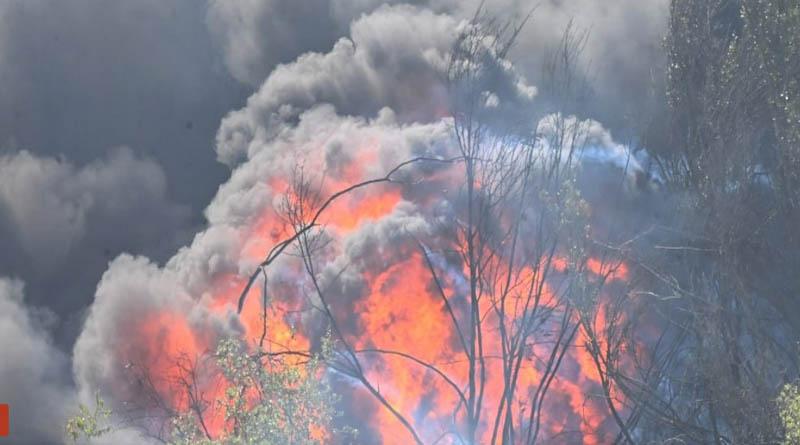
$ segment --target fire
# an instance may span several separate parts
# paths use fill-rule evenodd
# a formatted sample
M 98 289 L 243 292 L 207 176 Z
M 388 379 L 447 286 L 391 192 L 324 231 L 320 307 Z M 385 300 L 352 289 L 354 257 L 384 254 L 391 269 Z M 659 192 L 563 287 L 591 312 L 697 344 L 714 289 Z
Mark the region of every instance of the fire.
M 381 354 L 370 361 L 369 377 L 375 381 L 380 381 L 382 389 L 395 405 L 404 413 L 418 413 L 415 420 L 419 423 L 435 424 L 445 420 L 457 402 L 456 395 L 443 380 L 427 369 L 391 352 L 413 354 L 417 359 L 439 366 L 462 368 L 456 364 L 460 358 L 455 351 L 453 333 L 446 318 L 442 304 L 433 294 L 419 255 L 415 255 L 408 259 L 397 263 L 370 280 L 371 286 L 368 296 L 356 306 L 359 316 L 359 335 L 355 342 L 361 349 L 389 351 L 389 355 Z M 386 412 L 381 411 L 377 417 L 386 443 L 409 443 L 408 433 Z
M 332 216 L 330 220 L 330 225 L 345 233 L 351 232 L 360 224 L 378 219 L 390 213 L 396 205 L 403 199 L 397 190 L 391 189 L 384 193 L 378 194 L 373 193 L 359 196 L 356 194 L 345 198 L 336 202 L 331 208 L 330 212 Z
M 375 253 L 382 261 L 355 270 L 365 286 L 354 295 L 336 295 L 330 303 L 344 334 L 364 366 L 365 376 L 397 411 L 408 419 L 426 443 L 458 443 L 451 433 L 465 426 L 465 405 L 459 394 L 467 384 L 469 358 L 456 325 L 468 317 L 463 285 L 470 272 L 464 268 L 438 266 L 436 278 L 423 251 L 411 236 L 404 251 Z M 573 269 L 566 258 L 558 255 L 543 263 L 541 271 L 525 267 L 509 282 L 484 283 L 490 291 L 480 299 L 478 310 L 484 327 L 482 342 L 486 357 L 484 391 L 477 436 L 480 444 L 492 441 L 495 414 L 506 409 L 512 419 L 534 419 L 542 426 L 539 436 L 551 443 L 609 444 L 617 432 L 602 396 L 602 379 L 587 346 L 591 340 L 580 326 L 579 315 L 567 313 L 558 278 Z M 281 274 L 269 276 L 265 308 L 261 284 L 252 287 L 239 318 L 243 338 L 255 347 L 264 336 L 263 347 L 271 351 L 309 351 L 318 348 L 321 331 L 308 300 L 309 289 L 303 265 L 296 258 L 281 265 Z M 219 338 L 190 322 L 187 315 L 173 311 L 149 314 L 137 320 L 135 332 L 138 355 L 123 347 L 117 352 L 122 359 L 139 361 L 153 375 L 167 376 L 166 383 L 176 379 L 175 359 L 182 356 L 196 358 L 211 352 Z M 411 198 L 402 186 L 384 184 L 345 195 L 328 209 L 321 223 L 335 239 L 332 249 L 322 255 L 327 262 L 343 251 L 343 239 L 393 214 L 401 202 Z M 501 359 L 504 341 L 499 326 L 512 333 L 523 320 L 526 289 L 541 289 L 535 304 L 554 315 L 542 324 L 542 335 L 533 335 L 518 368 L 513 401 L 503 400 L 507 384 Z M 342 407 L 353 418 L 358 418 L 386 444 L 413 443 L 409 431 L 359 384 L 341 386 L 351 392 L 344 399 L 357 406 Z M 256 263 L 276 243 L 293 233 L 272 207 L 243 230 L 240 257 Z M 245 282 L 240 274 L 228 272 L 215 277 L 209 298 L 197 299 L 218 315 L 233 313 Z M 548 386 L 548 394 L 534 417 L 531 401 L 548 375 L 545 359 L 553 354 L 553 341 L 563 312 L 566 324 L 576 329 Z M 360 163 L 377 160 L 374 151 L 369 150 L 318 191 L 323 197 L 367 176 Z M 584 267 L 593 278 L 624 282 L 630 277 L 627 265 L 590 257 Z M 172 384 L 157 383 L 155 388 L 176 410 L 185 410 L 189 403 L 184 392 Z M 289 177 L 266 179 L 276 203 L 289 188 Z M 221 413 L 209 408 L 207 423 L 215 435 L 227 428 Z M 212 401 L 223 397 L 225 387 L 217 382 L 201 388 L 205 398 Z M 590 325 L 602 335 L 605 315 L 602 305 Z M 503 270 L 506 261 L 500 253 L 487 267 Z M 433 175 L 446 182 L 457 176 L 460 166 L 453 167 L 457 174 L 437 172 Z M 421 207 L 434 207 L 438 200 L 429 196 L 420 200 Z M 528 421 L 519 421 L 514 427 L 524 431 Z M 500 301 L 498 294 L 506 288 L 508 296 Z M 542 269 L 549 268 L 549 278 L 543 278 Z

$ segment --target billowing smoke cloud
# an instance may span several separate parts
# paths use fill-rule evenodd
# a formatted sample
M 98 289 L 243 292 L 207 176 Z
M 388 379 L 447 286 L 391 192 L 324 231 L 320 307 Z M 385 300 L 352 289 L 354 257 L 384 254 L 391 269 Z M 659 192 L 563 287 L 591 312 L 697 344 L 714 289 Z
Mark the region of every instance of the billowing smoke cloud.
M 296 118 L 297 114 L 319 103 L 333 104 L 338 112 L 353 115 L 373 115 L 385 105 L 401 115 L 417 115 L 421 120 L 430 119 L 438 111 L 443 114 L 442 104 L 446 99 L 440 76 L 447 52 L 455 39 L 457 22 L 452 17 L 436 15 L 431 12 L 404 7 L 392 9 L 386 8 L 353 23 L 350 38 L 341 38 L 328 54 L 310 53 L 300 57 L 295 63 L 278 67 L 250 99 L 246 108 L 230 114 L 224 119 L 217 137 L 217 152 L 222 161 L 232 163 L 246 155 L 261 142 L 273 138 L 283 122 Z
M 203 5 L 187 0 L 173 2 L 75 1 L 32 0 L 3 2 L 0 6 L 0 80 L 0 151 L 26 149 L 39 156 L 65 155 L 78 166 L 92 162 L 114 147 L 124 145 L 153 158 L 166 171 L 169 196 L 192 208 L 192 223 L 202 223 L 200 212 L 227 174 L 214 158 L 230 161 L 244 152 L 235 138 L 247 139 L 248 124 L 226 125 L 215 155 L 211 149 L 221 116 L 245 99 L 247 93 L 230 76 L 254 87 L 270 77 L 272 85 L 260 95 L 275 94 L 286 100 L 288 106 L 255 96 L 250 100 L 262 102 L 263 112 L 273 114 L 293 107 L 303 109 L 316 102 L 334 103 L 340 113 L 372 115 L 387 104 L 404 120 L 425 119 L 437 111 L 408 105 L 424 97 L 440 100 L 441 90 L 417 90 L 416 84 L 430 85 L 430 60 L 391 54 L 403 50 L 400 36 L 414 40 L 440 39 L 427 45 L 441 55 L 447 40 L 437 37 L 439 32 L 422 29 L 419 36 L 408 35 L 401 20 L 388 17 L 373 29 L 350 29 L 350 22 L 387 4 L 379 1 L 306 0 L 297 2 L 255 0 L 243 2 L 217 1 Z M 594 113 L 617 129 L 615 119 L 625 114 L 624 95 L 637 93 L 646 80 L 665 13 L 664 1 L 619 1 L 612 4 L 587 1 L 541 3 L 519 39 L 516 55 L 523 75 L 534 85 L 539 79 L 543 49 L 556 43 L 569 19 L 574 16 L 579 27 L 592 29 L 586 52 L 596 75 L 598 93 L 612 99 L 597 107 L 567 112 Z M 297 68 L 282 67 L 283 76 L 269 75 L 278 63 L 292 63 L 302 52 L 321 51 L 317 66 L 305 65 L 307 69 L 335 69 L 336 61 L 355 64 L 348 81 L 373 84 L 372 96 L 347 97 L 347 86 L 322 85 L 311 73 L 302 73 L 307 83 L 300 87 L 290 85 Z M 442 14 L 431 27 L 451 26 L 474 13 L 478 1 L 431 0 L 408 2 Z M 491 14 L 517 18 L 539 2 L 497 1 L 484 4 Z M 65 296 L 77 305 L 87 302 L 99 270 L 86 280 Z M 29 295 L 37 301 L 45 298 L 52 288 L 28 280 Z M 390 70 L 398 70 L 383 86 L 373 83 L 389 77 Z M 374 47 L 359 49 L 359 39 Z M 246 121 L 239 113 L 227 119 Z M 108 248 L 110 258 L 122 251 Z M 359 75 L 365 61 L 371 65 Z M 349 35 L 350 43 L 337 39 Z
M 31 445 L 62 442 L 64 420 L 75 404 L 74 394 L 69 390 L 68 379 L 69 360 L 67 356 L 53 346 L 47 333 L 53 315 L 46 311 L 27 308 L 24 298 L 24 287 L 22 281 L 0 277 L 0 347 L 3 357 L 0 367 L 0 400 L 12 406 L 12 429 L 14 443 Z
M 341 33 L 338 23 L 334 22 L 329 13 L 329 0 L 304 0 L 289 2 L 267 0 L 263 1 L 218 1 L 210 4 L 207 20 L 210 28 L 223 50 L 226 64 L 231 73 L 237 80 L 257 87 L 277 64 L 291 62 L 300 54 L 309 51 L 323 51 L 329 49 L 330 45 Z
M 346 35 L 352 20 L 385 4 L 414 3 L 424 3 L 424 1 L 334 0 L 303 0 L 288 2 L 276 0 L 260 0 L 234 1 L 225 0 L 211 2 L 208 13 L 208 24 L 218 43 L 222 47 L 226 64 L 232 75 L 241 82 L 256 86 L 265 80 L 277 64 L 293 62 L 300 54 L 308 52 L 327 52 L 338 39 Z
M 447 96 L 444 72 L 449 52 L 464 22 L 449 16 L 436 14 L 429 10 L 403 5 L 395 7 L 383 7 L 353 22 L 349 37 L 340 39 L 329 53 L 307 53 L 291 64 L 279 66 L 248 101 L 247 107 L 228 115 L 223 121 L 217 136 L 217 149 L 220 160 L 230 164 L 248 155 L 265 141 L 275 137 L 283 122 L 291 122 L 299 113 L 318 103 L 332 104 L 340 115 L 373 116 L 384 107 L 389 107 L 402 122 L 425 122 L 441 118 L 447 113 Z M 526 79 L 504 63 L 488 61 L 488 82 L 495 91 L 486 91 L 496 112 L 512 105 L 520 110 L 520 102 L 529 102 L 535 95 L 535 88 L 527 84 Z
M 14 236 L 37 270 L 48 272 L 61 265 L 78 244 L 82 244 L 86 238 L 104 235 L 128 247 L 139 245 L 157 246 L 164 243 L 163 234 L 173 232 L 187 215 L 186 209 L 170 203 L 166 195 L 166 178 L 162 169 L 150 160 L 136 158 L 130 150 L 123 148 L 113 152 L 107 159 L 78 168 L 63 159 L 41 158 L 24 151 L 17 154 L 0 157 L 0 201 Z M 154 224 L 137 224 L 120 231 L 126 223 L 138 218 L 150 221 Z M 97 221 L 102 221 L 108 228 L 92 226 Z
M 173 254 L 176 240 L 181 243 L 203 223 L 202 212 L 228 171 L 214 159 L 213 141 L 221 116 L 244 100 L 248 91 L 230 76 L 206 26 L 206 8 L 199 2 L 191 0 L 170 1 L 13 0 L 0 2 L 0 155 L 4 155 L 0 212 L 0 273 L 25 279 L 27 300 L 52 308 L 59 317 L 59 343 L 70 349 L 80 323 L 80 313 L 91 301 L 97 282 L 111 259 L 123 252 L 144 253 L 159 262 Z M 120 145 L 130 147 L 126 155 L 115 152 Z
M 213 3 L 209 11 L 209 24 L 224 51 L 226 63 L 232 74 L 241 81 L 257 87 L 278 63 L 291 63 L 297 55 L 309 51 L 328 51 L 339 37 L 346 36 L 350 22 L 384 5 L 406 3 L 422 6 L 431 11 L 448 15 L 456 20 L 469 19 L 481 3 L 489 15 L 518 21 L 532 11 L 530 25 L 523 29 L 514 52 L 519 71 L 536 84 L 542 79 L 542 63 L 549 51 L 558 46 L 566 28 L 571 22 L 576 36 L 588 32 L 588 38 L 583 46 L 583 58 L 578 67 L 592 84 L 594 93 L 592 99 L 571 110 L 561 110 L 599 118 L 616 129 L 626 129 L 632 125 L 641 125 L 638 105 L 652 88 L 657 88 L 663 60 L 659 47 L 667 16 L 667 2 L 663 0 L 619 0 L 611 2 L 600 2 L 592 0 L 549 1 L 521 0 L 498 0 L 487 2 L 476 0 L 423 0 L 406 2 L 369 0 L 305 0 L 289 3 L 266 0 L 245 2 L 221 1 Z
M 129 149 L 121 148 L 112 152 L 105 158 L 79 168 L 66 160 L 37 156 L 25 151 L 0 157 L 0 246 L 4 254 L 0 257 L 0 269 L 4 274 L 23 278 L 28 284 L 28 302 L 51 309 L 57 316 L 53 328 L 61 348 L 70 348 L 79 331 L 81 320 L 80 312 L 91 299 L 92 290 L 110 260 L 120 252 L 140 252 L 162 259 L 189 238 L 185 230 L 189 216 L 188 208 L 173 202 L 167 195 L 167 178 L 162 168 L 151 160 L 134 155 Z

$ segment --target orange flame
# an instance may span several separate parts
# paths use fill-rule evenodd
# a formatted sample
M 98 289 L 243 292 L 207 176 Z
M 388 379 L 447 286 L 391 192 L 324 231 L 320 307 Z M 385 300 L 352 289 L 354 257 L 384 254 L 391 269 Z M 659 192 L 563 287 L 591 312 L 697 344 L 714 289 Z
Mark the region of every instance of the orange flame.
M 364 360 L 366 376 L 392 405 L 411 420 L 427 442 L 446 435 L 448 427 L 463 421 L 463 406 L 459 409 L 459 396 L 450 383 L 435 371 L 434 367 L 461 387 L 467 379 L 468 371 L 463 349 L 450 316 L 421 252 L 392 259 L 380 272 L 364 271 L 363 278 L 368 287 L 363 296 L 352 303 L 355 325 L 348 339 Z M 583 345 L 590 341 L 581 331 L 573 341 L 553 382 L 542 415 L 543 435 L 551 439 L 550 443 L 570 443 L 601 444 L 613 439 L 614 428 L 604 402 L 588 395 L 599 392 L 601 381 L 593 357 Z M 189 323 L 186 314 L 165 311 L 148 315 L 139 321 L 135 332 L 137 348 L 144 352 L 137 357 L 152 374 L 175 377 L 174 359 L 182 354 L 196 358 L 212 350 L 217 339 Z M 254 285 L 240 316 L 244 337 L 255 345 L 262 334 L 264 319 L 267 323 L 266 342 L 269 348 L 306 351 L 312 349 L 318 335 L 298 314 L 308 310 L 302 293 L 296 288 L 279 296 L 271 295 L 266 310 L 262 305 L 261 289 Z M 478 436 L 481 443 L 489 443 L 492 431 L 491 417 L 500 407 L 504 389 L 503 369 L 499 362 L 502 338 L 497 326 L 514 329 L 520 309 L 520 298 L 508 298 L 501 302 L 486 297 L 481 300 L 479 310 L 487 328 L 484 333 L 487 362 L 486 393 Z M 391 214 L 404 197 L 399 187 L 382 186 L 345 196 L 329 209 L 323 221 L 340 236 L 356 231 L 358 227 Z M 542 379 L 543 371 L 535 358 L 550 354 L 550 339 L 535 339 L 519 372 L 517 395 L 510 408 L 513 419 L 524 417 L 531 408 L 526 401 Z M 246 231 L 240 257 L 254 261 L 289 232 L 270 209 Z M 244 282 L 238 275 L 226 274 L 215 277 L 209 309 L 221 315 L 234 310 Z M 404 427 L 386 409 L 377 409 L 368 422 L 384 444 L 406 444 L 412 441 Z M 530 269 L 518 275 L 516 285 L 542 285 L 542 307 L 556 308 L 561 304 L 554 290 Z M 586 264 L 587 271 L 610 280 L 626 281 L 630 273 L 624 264 L 612 268 L 602 260 L 591 257 Z M 155 388 L 177 410 L 186 410 L 188 402 L 185 394 L 172 385 L 158 383 Z M 456 277 L 443 276 L 443 290 L 452 302 L 458 299 Z M 568 260 L 555 256 L 550 266 L 554 273 L 567 273 Z M 224 429 L 224 419 L 210 411 L 208 423 L 216 433 Z M 348 400 L 376 404 L 361 390 L 356 388 Z M 221 397 L 224 386 L 202 388 L 210 400 Z M 276 194 L 286 189 L 286 181 L 274 179 L 269 183 Z M 596 331 L 601 332 L 606 314 L 601 308 L 594 322 Z M 354 165 L 343 173 L 350 179 L 359 177 L 363 170 Z M 118 353 L 129 358 L 134 352 L 123 348 Z M 346 181 L 338 180 L 329 185 L 334 190 Z M 499 320 L 500 304 L 507 319 Z M 298 278 L 304 274 L 299 265 L 295 267 Z M 353 413 L 363 412 L 357 407 L 348 409 Z M 418 361 L 409 361 L 408 354 Z

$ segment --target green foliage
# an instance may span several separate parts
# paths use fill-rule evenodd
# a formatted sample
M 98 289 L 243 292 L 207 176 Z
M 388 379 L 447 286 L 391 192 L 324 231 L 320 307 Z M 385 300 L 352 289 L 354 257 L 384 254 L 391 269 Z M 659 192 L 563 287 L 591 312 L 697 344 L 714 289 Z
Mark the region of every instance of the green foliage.
M 709 255 L 682 254 L 679 261 L 654 250 L 649 261 L 659 265 L 661 278 L 682 297 L 664 304 L 670 320 L 682 319 L 688 336 L 681 347 L 692 353 L 676 361 L 671 373 L 670 411 L 648 430 L 659 438 L 692 437 L 691 443 L 779 443 L 784 433 L 775 405 L 775 381 L 796 371 L 796 358 L 786 344 L 799 332 L 797 297 L 800 285 L 796 272 L 800 250 L 795 230 L 800 212 L 800 40 L 800 3 L 794 0 L 670 0 L 669 30 L 664 44 L 668 61 L 665 83 L 667 106 L 654 125 L 664 129 L 654 132 L 647 145 L 673 198 L 681 207 L 658 216 L 660 224 L 682 232 L 674 243 Z
M 79 414 L 67 420 L 65 429 L 68 438 L 75 442 L 82 438 L 88 439 L 101 436 L 109 432 L 112 429 L 107 425 L 111 415 L 111 410 L 106 407 L 104 402 L 97 393 L 95 396 L 95 407 L 92 412 L 84 405 L 79 405 Z
M 775 183 L 786 196 L 790 204 L 796 208 L 800 204 L 800 5 L 794 0 L 750 0 L 742 4 L 740 15 L 744 23 L 745 34 L 749 37 L 748 43 L 752 48 L 750 53 L 759 55 L 759 85 L 769 106 L 769 114 L 776 148 L 775 153 L 777 168 Z
M 778 402 L 780 418 L 783 425 L 785 434 L 784 445 L 796 445 L 800 444 L 800 387 L 793 384 L 786 384 L 783 388 L 777 402 Z
M 176 419 L 172 443 L 176 445 L 230 445 L 256 443 L 261 444 L 284 444 L 313 445 L 325 443 L 336 414 L 334 407 L 337 399 L 324 378 L 320 378 L 321 367 L 318 357 L 309 358 L 305 363 L 299 364 L 260 353 L 249 355 L 244 345 L 234 339 L 221 342 L 216 353 L 217 363 L 228 385 L 222 400 L 216 401 L 223 410 L 229 429 L 228 433 L 212 440 L 204 432 L 196 416 L 189 412 Z
M 556 217 L 555 225 L 559 231 L 559 235 L 564 239 L 564 243 L 567 248 L 567 256 L 571 264 L 576 265 L 585 261 L 586 251 L 585 243 L 589 238 L 589 225 L 590 209 L 588 204 L 583 198 L 573 177 L 566 177 L 556 185 L 555 193 L 548 194 L 543 191 L 542 195 L 545 203 L 549 205 L 549 209 Z
M 333 429 L 332 424 L 338 414 L 335 408 L 337 397 L 321 374 L 323 370 L 320 357 L 314 356 L 272 354 L 259 350 L 252 353 L 240 340 L 227 339 L 220 342 L 214 356 L 216 365 L 225 387 L 224 394 L 213 402 L 216 412 L 224 413 L 225 427 L 223 432 L 209 431 L 207 410 L 189 410 L 180 413 L 172 420 L 171 429 L 164 442 L 174 445 L 240 445 L 248 444 L 281 445 L 285 444 L 312 445 L 327 443 L 332 435 L 344 437 L 356 434 L 354 429 Z M 112 415 L 98 395 L 95 412 L 81 405 L 79 415 L 69 420 L 66 427 L 68 437 L 75 441 L 83 437 L 94 438 L 108 433 L 111 428 L 99 426 Z

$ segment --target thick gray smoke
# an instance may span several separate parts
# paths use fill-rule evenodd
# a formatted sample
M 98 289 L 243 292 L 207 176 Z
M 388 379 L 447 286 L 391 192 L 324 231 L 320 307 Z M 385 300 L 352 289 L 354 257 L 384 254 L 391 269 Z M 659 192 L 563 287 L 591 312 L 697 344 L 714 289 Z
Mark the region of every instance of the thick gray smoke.
M 205 24 L 206 9 L 194 1 L 96 1 L 12 0 L 0 2 L 0 154 L 3 158 L 2 187 L 4 191 L 0 208 L 0 275 L 15 276 L 25 281 L 28 300 L 50 308 L 58 314 L 58 342 L 68 349 L 79 331 L 81 312 L 91 301 L 98 281 L 110 260 L 123 252 L 141 253 L 163 262 L 203 224 L 202 211 L 228 171 L 215 160 L 213 139 L 221 117 L 244 100 L 248 91 L 230 76 Z M 127 152 L 119 152 L 119 146 L 129 147 Z
M 59 443 L 63 438 L 63 423 L 76 402 L 75 396 L 68 384 L 69 359 L 63 352 L 54 347 L 47 333 L 54 315 L 49 312 L 26 306 L 23 283 L 18 280 L 0 279 L 0 346 L 3 352 L 3 361 L 0 367 L 0 399 L 13 407 L 13 431 L 14 443 L 27 444 Z
M 216 1 L 209 10 L 209 25 L 224 51 L 225 62 L 235 78 L 254 86 L 260 85 L 278 63 L 289 63 L 305 51 L 329 51 L 339 37 L 347 35 L 351 21 L 384 5 L 405 3 L 424 7 L 433 12 L 445 14 L 457 20 L 470 19 L 481 4 L 490 15 L 503 19 L 518 21 L 533 11 L 529 25 L 523 29 L 513 55 L 518 69 L 536 84 L 542 78 L 542 60 L 558 45 L 565 29 L 571 23 L 578 34 L 587 33 L 581 62 L 594 88 L 594 97 L 582 105 L 582 109 L 568 110 L 599 118 L 616 129 L 625 130 L 626 125 L 639 125 L 638 107 L 644 97 L 649 94 L 663 69 L 663 54 L 660 47 L 666 24 L 667 2 L 662 0 L 616 0 L 608 3 L 591 0 L 550 0 L 546 1 L 516 0 L 420 0 L 416 1 L 340 0 L 305 0 L 288 3 L 266 0 L 238 2 Z

